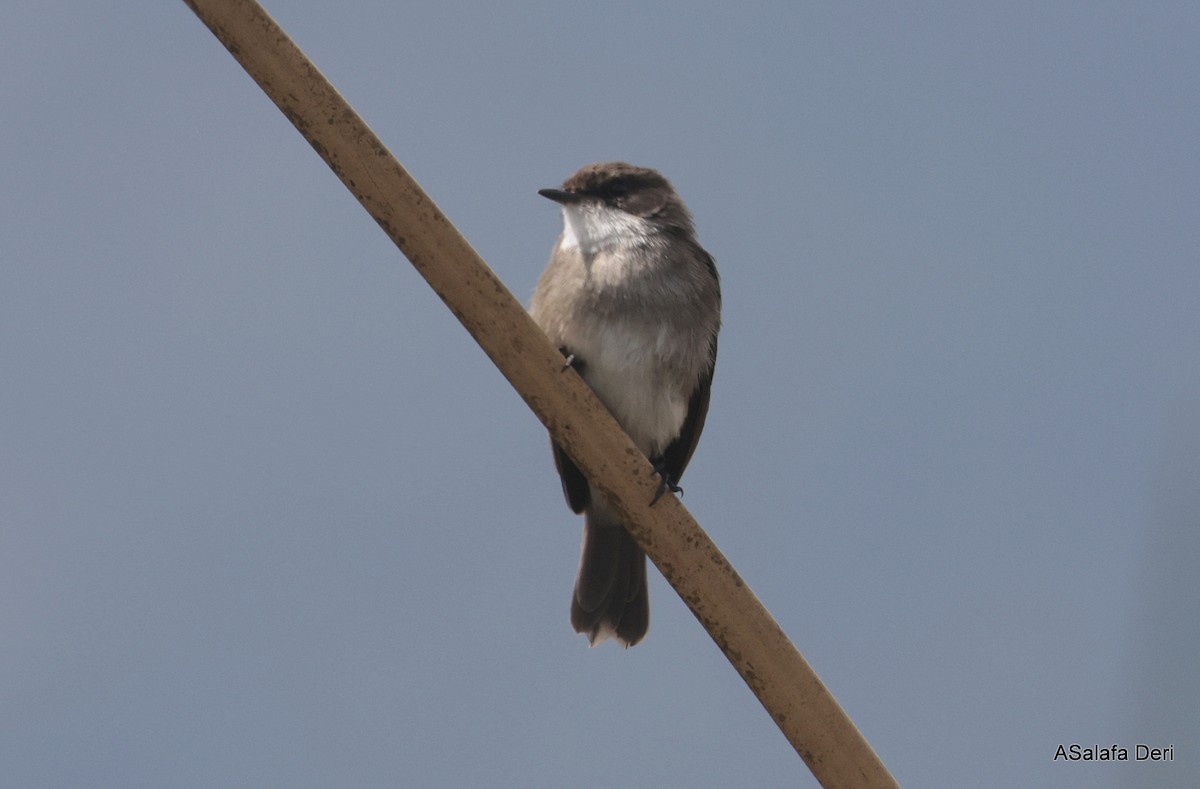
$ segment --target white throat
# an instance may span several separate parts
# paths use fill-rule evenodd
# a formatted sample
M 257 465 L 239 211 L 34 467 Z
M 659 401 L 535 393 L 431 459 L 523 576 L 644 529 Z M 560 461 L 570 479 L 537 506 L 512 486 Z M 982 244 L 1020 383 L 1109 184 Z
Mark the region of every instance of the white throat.
M 603 251 L 625 246 L 638 246 L 647 241 L 654 231 L 653 225 L 645 219 L 602 204 L 589 202 L 563 205 L 564 228 L 560 245 L 562 249 L 579 248 L 584 255 L 591 256 Z

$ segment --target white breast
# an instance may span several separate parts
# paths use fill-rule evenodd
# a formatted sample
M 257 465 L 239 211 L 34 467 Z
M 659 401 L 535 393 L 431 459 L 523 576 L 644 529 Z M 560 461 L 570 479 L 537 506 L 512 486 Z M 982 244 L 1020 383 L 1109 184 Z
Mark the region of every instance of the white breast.
M 678 371 L 678 353 L 668 354 L 664 346 L 669 333 L 681 328 L 670 324 L 663 314 L 636 310 L 624 315 L 620 305 L 629 287 L 645 287 L 645 279 L 631 268 L 646 265 L 645 255 L 631 253 L 635 248 L 653 245 L 654 228 L 644 219 L 596 202 L 563 205 L 564 227 L 557 254 L 566 254 L 557 267 L 552 266 L 539 283 L 539 293 L 535 295 L 534 316 L 557 344 L 570 349 L 583 363 L 581 374 L 637 445 L 649 458 L 655 458 L 678 436 L 686 417 L 691 391 L 682 391 L 686 378 Z M 596 309 L 597 300 L 607 303 L 609 308 Z M 553 303 L 554 310 L 543 309 Z
M 632 325 L 627 322 L 609 320 L 595 323 L 569 340 L 568 345 L 584 363 L 583 377 L 642 451 L 651 459 L 661 453 L 678 435 L 686 418 L 689 393 L 680 392 L 677 385 L 666 379 L 658 350 L 662 337 L 644 325 Z

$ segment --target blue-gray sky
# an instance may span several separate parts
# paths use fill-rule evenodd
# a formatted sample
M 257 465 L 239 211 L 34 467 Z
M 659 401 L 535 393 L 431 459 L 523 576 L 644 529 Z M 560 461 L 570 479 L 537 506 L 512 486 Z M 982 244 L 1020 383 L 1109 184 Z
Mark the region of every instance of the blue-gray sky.
M 1200 11 L 1194 3 L 814 4 L 323 3 L 275 0 L 266 5 L 524 301 L 560 228 L 556 207 L 535 195 L 587 162 L 618 158 L 662 169 L 687 201 L 724 277 L 725 321 L 708 428 L 685 480 L 685 502 L 786 629 L 901 782 L 910 786 L 1182 787 L 1200 785 L 1200 584 L 1200 254 Z M 0 784 L 23 787 L 406 786 L 815 786 L 807 770 L 684 606 L 654 573 L 651 635 L 635 649 L 589 648 L 566 622 L 581 525 L 564 505 L 541 427 L 459 325 L 297 133 L 181 1 L 89 4 L 16 0 L 0 8 L 0 376 Z M 1054 763 L 1058 744 L 1175 745 L 1168 765 Z

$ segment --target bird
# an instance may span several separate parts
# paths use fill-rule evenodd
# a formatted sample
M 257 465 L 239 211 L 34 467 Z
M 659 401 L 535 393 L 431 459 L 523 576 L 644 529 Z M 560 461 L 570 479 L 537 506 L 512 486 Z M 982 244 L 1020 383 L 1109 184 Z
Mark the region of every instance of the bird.
M 659 496 L 666 490 L 681 492 L 678 483 L 694 452 L 708 413 L 721 319 L 720 281 L 714 258 L 698 243 L 691 213 L 668 180 L 655 170 L 622 162 L 602 162 L 581 167 L 558 188 L 541 189 L 538 194 L 560 205 L 563 225 L 548 264 L 535 286 L 529 313 L 652 464 L 661 477 Z M 610 637 L 627 648 L 640 642 L 648 631 L 649 613 L 645 555 L 608 501 L 587 479 L 565 451 L 552 441 L 553 456 L 569 508 L 585 517 L 580 563 L 571 601 L 570 623 L 595 646 Z

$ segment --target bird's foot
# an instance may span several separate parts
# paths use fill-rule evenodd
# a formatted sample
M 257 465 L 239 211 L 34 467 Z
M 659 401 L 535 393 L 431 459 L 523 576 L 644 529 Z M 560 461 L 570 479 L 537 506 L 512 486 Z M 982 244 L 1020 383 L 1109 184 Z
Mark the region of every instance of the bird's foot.
M 577 372 L 581 372 L 584 365 L 583 361 L 565 347 L 558 348 L 565 358 L 563 366 L 560 370 L 564 371 L 571 368 L 575 368 Z
M 654 463 L 654 470 L 660 477 L 660 481 L 655 494 L 650 504 L 652 506 L 668 491 L 679 495 L 683 495 L 683 490 L 671 476 L 666 467 L 666 463 L 665 459 L 660 459 Z

